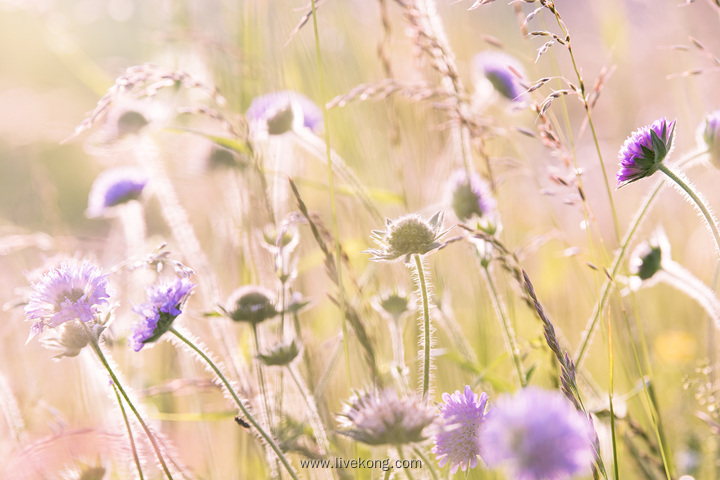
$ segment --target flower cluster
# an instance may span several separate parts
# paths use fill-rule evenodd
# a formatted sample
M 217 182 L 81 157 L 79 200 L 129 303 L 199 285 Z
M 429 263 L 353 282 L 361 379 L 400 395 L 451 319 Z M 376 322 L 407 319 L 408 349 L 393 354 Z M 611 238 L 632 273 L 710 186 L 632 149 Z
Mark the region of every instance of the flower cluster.
M 350 399 L 339 416 L 338 421 L 343 429 L 340 433 L 369 445 L 400 445 L 421 442 L 428 438 L 426 429 L 435 423 L 435 416 L 432 410 L 415 397 L 411 396 L 400 396 L 396 391 L 388 389 L 357 394 Z
M 136 352 L 141 350 L 145 344 L 157 341 L 161 336 L 171 328 L 173 322 L 181 313 L 184 304 L 195 286 L 190 280 L 184 277 L 178 277 L 171 281 L 161 284 L 153 285 L 147 289 L 147 302 L 134 307 L 133 311 L 141 316 L 142 320 L 134 325 L 130 340 L 130 345 Z
M 473 392 L 470 386 L 466 386 L 463 393 L 457 391 L 453 394 L 444 393 L 442 397 L 444 403 L 441 407 L 443 426 L 441 431 L 435 435 L 432 452 L 436 454 L 440 468 L 450 463 L 450 470 L 454 475 L 460 467 L 463 471 L 477 466 L 479 457 L 481 453 L 480 444 L 480 434 L 485 418 L 485 409 L 488 398 L 486 393 L 478 395 Z
M 672 149 L 675 125 L 676 121 L 668 122 L 664 117 L 657 120 L 652 124 L 639 129 L 626 139 L 618 154 L 620 168 L 617 174 L 617 189 L 630 183 L 649 176 L 656 172 L 664 160 Z
M 38 282 L 32 284 L 33 292 L 25 309 L 27 318 L 35 321 L 31 329 L 30 339 L 42 332 L 45 326 L 53 328 L 69 321 L 77 319 L 86 323 L 94 319 L 101 305 L 108 304 L 111 292 L 108 287 L 107 277 L 100 268 L 87 261 L 79 262 L 67 261 L 42 276 Z

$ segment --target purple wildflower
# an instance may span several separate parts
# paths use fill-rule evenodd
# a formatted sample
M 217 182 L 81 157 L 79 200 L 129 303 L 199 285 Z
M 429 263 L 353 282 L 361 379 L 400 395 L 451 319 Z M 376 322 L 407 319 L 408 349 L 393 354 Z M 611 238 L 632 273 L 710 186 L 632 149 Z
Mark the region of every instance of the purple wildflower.
M 524 70 L 521 64 L 513 57 L 502 52 L 488 50 L 479 53 L 472 59 L 472 64 L 477 75 L 481 76 L 488 80 L 493 86 L 503 97 L 516 102 L 522 101 L 525 95 L 525 88 L 521 85 L 520 80 L 517 74 L 522 75 Z
M 86 213 L 88 217 L 93 218 L 102 215 L 108 208 L 139 198 L 148 181 L 148 179 L 144 172 L 136 168 L 128 167 L 119 167 L 106 170 L 101 173 L 94 182 L 89 195 L 88 208 Z
M 176 317 L 182 313 L 183 304 L 187 299 L 195 285 L 186 278 L 180 277 L 166 283 L 154 285 L 147 289 L 147 302 L 134 307 L 133 311 L 143 317 L 141 321 L 134 325 L 130 341 L 131 346 L 136 352 L 141 350 L 145 344 L 157 341 L 163 334 L 169 330 Z
M 507 469 L 509 477 L 518 480 L 558 480 L 589 473 L 595 455 L 591 440 L 593 429 L 588 419 L 581 413 L 558 391 L 548 391 L 532 386 L 517 392 L 514 396 L 504 395 L 499 398 L 496 407 L 489 412 L 480 435 L 480 439 L 483 458 L 489 467 L 494 468 L 502 465 Z
M 663 116 L 651 125 L 640 128 L 627 138 L 620 150 L 618 156 L 620 163 L 620 169 L 617 174 L 617 189 L 637 180 L 647 177 L 655 173 L 672 148 L 675 125 L 675 120 L 668 122 Z
M 53 328 L 69 321 L 77 319 L 86 322 L 93 320 L 98 311 L 98 307 L 103 304 L 107 304 L 110 293 L 107 280 L 100 268 L 87 261 L 80 263 L 73 261 L 67 261 L 42 276 L 38 282 L 32 284 L 33 292 L 25 309 L 27 318 L 35 321 L 31 329 L 31 338 L 42 332 L 45 326 Z
M 246 116 L 251 124 L 260 125 L 267 129 L 269 134 L 279 134 L 288 131 L 294 126 L 295 122 L 315 132 L 319 131 L 323 124 L 323 113 L 314 102 L 304 95 L 293 91 L 286 90 L 266 94 L 255 98 L 246 112 Z
M 477 466 L 480 453 L 480 433 L 485 417 L 485 408 L 488 398 L 486 393 L 477 396 L 469 386 L 465 386 L 464 393 L 457 391 L 453 394 L 444 393 L 442 397 L 445 403 L 441 407 L 443 422 L 443 430 L 435 435 L 432 452 L 436 454 L 440 467 L 445 466 L 449 461 L 451 474 L 455 474 L 460 467 L 463 471 Z
M 345 429 L 339 432 L 367 445 L 399 445 L 424 441 L 427 437 L 425 430 L 435 423 L 435 416 L 432 410 L 422 403 L 415 396 L 399 396 L 396 391 L 389 389 L 355 394 L 345 406 L 342 413 L 338 417 L 338 423 Z
M 450 181 L 452 196 L 452 207 L 458 219 L 463 222 L 469 220 L 472 216 L 483 217 L 496 209 L 496 202 L 490 194 L 488 187 L 478 173 L 472 171 L 469 178 L 464 170 L 457 170 L 452 175 Z
M 720 166 L 720 110 L 719 110 L 707 115 L 704 123 L 701 127 L 701 132 L 702 139 L 710 152 L 712 161 L 716 166 Z

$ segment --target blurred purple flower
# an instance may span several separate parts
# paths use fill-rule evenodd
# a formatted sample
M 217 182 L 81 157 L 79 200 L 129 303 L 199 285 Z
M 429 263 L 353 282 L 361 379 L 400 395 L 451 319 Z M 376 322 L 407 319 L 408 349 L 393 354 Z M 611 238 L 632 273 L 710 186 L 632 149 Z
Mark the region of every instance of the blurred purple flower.
M 489 467 L 505 466 L 509 477 L 518 480 L 558 480 L 589 473 L 594 456 L 592 442 L 593 428 L 588 419 L 580 412 L 579 413 L 560 391 L 548 391 L 534 387 L 527 387 L 512 396 L 504 395 L 499 398 L 496 407 L 489 412 L 480 435 L 480 440 L 483 458 Z
M 266 94 L 255 98 L 246 112 L 246 117 L 251 124 L 261 125 L 272 134 L 279 134 L 289 130 L 297 123 L 315 132 L 321 130 L 323 125 L 323 112 L 314 102 L 304 95 L 293 91 L 286 90 Z
M 414 396 L 400 395 L 395 391 L 390 389 L 355 394 L 345 406 L 342 413 L 338 417 L 338 422 L 343 429 L 340 433 L 369 445 L 400 445 L 424 441 L 427 437 L 425 430 L 435 423 L 435 416 L 432 410 Z
M 477 466 L 480 453 L 480 433 L 485 417 L 485 408 L 488 398 L 486 393 L 477 396 L 469 386 L 465 386 L 464 393 L 457 391 L 453 394 L 445 393 L 441 396 L 445 403 L 441 407 L 443 423 L 443 430 L 434 436 L 435 445 L 431 451 L 436 454 L 440 468 L 450 463 L 450 473 L 455 474 L 460 467 L 463 471 Z
M 464 222 L 474 216 L 482 217 L 496 209 L 496 203 L 483 179 L 475 172 L 471 172 L 471 176 L 468 178 L 464 170 L 458 170 L 453 173 L 450 179 L 451 190 L 452 194 L 452 207 L 459 220 Z
M 27 318 L 35 321 L 31 329 L 30 339 L 42 332 L 45 326 L 53 328 L 72 320 L 78 319 L 85 323 L 91 321 L 98 312 L 99 305 L 107 304 L 110 294 L 106 277 L 102 272 L 100 268 L 87 261 L 80 263 L 73 261 L 67 261 L 42 276 L 38 282 L 32 284 L 33 292 L 25 309 Z
M 628 137 L 618 153 L 620 164 L 620 169 L 617 174 L 617 189 L 632 182 L 649 176 L 655 173 L 672 148 L 675 125 L 675 120 L 668 122 L 663 116 L 651 125 L 645 126 L 635 131 L 632 135 Z
M 139 169 L 130 167 L 119 167 L 106 170 L 99 174 L 92 186 L 89 196 L 88 207 L 86 213 L 88 217 L 93 218 L 102 215 L 106 209 L 135 199 L 139 198 L 148 181 L 147 177 L 143 171 Z
M 485 77 L 502 96 L 510 100 L 519 102 L 524 99 L 526 89 L 520 83 L 521 80 L 517 74 L 522 75 L 524 69 L 518 60 L 511 56 L 502 52 L 488 50 L 476 54 L 472 61 L 472 65 L 477 75 Z
M 136 352 L 141 350 L 145 344 L 157 341 L 163 334 L 169 330 L 176 317 L 182 313 L 182 307 L 195 286 L 187 278 L 179 277 L 166 283 L 153 285 L 147 289 L 147 302 L 134 307 L 133 311 L 143 317 L 141 321 L 135 324 L 130 339 L 130 345 Z
M 711 155 L 711 159 L 715 166 L 720 166 L 720 110 L 719 110 L 707 115 L 704 123 L 701 127 L 701 132 L 702 138 Z

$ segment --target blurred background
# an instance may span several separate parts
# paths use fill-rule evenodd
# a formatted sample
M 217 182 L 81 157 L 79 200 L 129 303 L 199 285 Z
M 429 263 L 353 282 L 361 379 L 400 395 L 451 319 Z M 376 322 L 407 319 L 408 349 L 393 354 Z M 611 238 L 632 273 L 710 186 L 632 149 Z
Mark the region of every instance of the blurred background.
M 55 478 L 59 471 L 83 470 L 81 463 L 113 463 L 113 450 L 127 448 L 103 375 L 94 369 L 94 358 L 50 360 L 51 353 L 35 341 L 25 346 L 29 325 L 21 308 L 31 281 L 61 257 L 92 258 L 105 269 L 147 253 L 166 241 L 175 258 L 195 267 L 194 258 L 185 258 L 154 197 L 144 203 L 148 237 L 132 253 L 117 218 L 89 218 L 85 215 L 92 180 L 108 166 L 132 163 L 140 146 L 105 139 L 102 121 L 74 137 L 75 130 L 120 75 L 133 65 L 154 64 L 164 71 L 185 71 L 204 88 L 173 87 L 157 98 L 161 118 L 163 107 L 192 110 L 190 118 L 175 119 L 169 123 L 207 136 L 183 133 L 171 128 L 159 133 L 157 147 L 182 206 L 186 210 L 216 278 L 222 301 L 237 287 L 251 282 L 277 290 L 272 257 L 261 247 L 258 232 L 270 221 L 259 212 L 263 196 L 251 169 L 213 169 L 207 166 L 213 150 L 207 135 L 246 135 L 245 112 L 255 96 L 288 88 L 306 95 L 318 105 L 391 76 L 397 83 L 436 91 L 441 84 L 427 54 L 412 39 L 413 32 L 400 6 L 392 1 L 329 1 L 318 4 L 319 40 L 325 76 L 325 91 L 320 86 L 312 18 L 297 31 L 310 6 L 304 1 L 0 0 L 0 399 L 7 422 L 0 421 L 0 456 L 14 461 L 31 458 L 31 443 L 63 432 L 82 431 L 70 454 L 44 452 L 47 471 L 27 478 Z M 582 104 L 571 94 L 554 100 L 547 115 L 564 148 L 549 150 L 540 139 L 538 113 L 496 98 L 469 113 L 485 130 L 472 142 L 474 167 L 492 184 L 502 224 L 502 242 L 516 252 L 570 353 L 575 352 L 608 268 L 633 214 L 655 181 L 614 189 L 618 150 L 630 132 L 663 116 L 678 120 L 672 161 L 698 148 L 697 132 L 707 114 L 719 108 L 720 9 L 702 0 L 559 0 L 554 3 L 567 26 L 578 71 L 588 92 L 600 93 L 591 115 L 617 215 L 617 232 L 598 155 Z M 612 331 L 616 414 L 634 419 L 619 426 L 618 439 L 653 431 L 642 383 L 649 376 L 677 478 L 717 479 L 716 328 L 694 300 L 661 283 L 633 294 L 633 299 L 620 299 L 620 278 L 581 373 L 588 408 L 597 412 L 603 454 L 609 456 L 609 329 Z M 372 195 L 382 215 L 391 219 L 412 211 L 427 217 L 444 209 L 447 228 L 457 223 L 449 204 L 449 175 L 463 163 L 451 143 L 451 115 L 442 96 L 371 95 L 328 110 L 329 142 Z M 166 342 L 137 355 L 127 349 L 125 338 L 134 319 L 131 307 L 143 301 L 143 286 L 154 277 L 142 272 L 124 272 L 111 281 L 120 295 L 109 348 L 150 417 L 176 446 L 177 455 L 199 478 L 265 478 L 268 474 L 256 441 L 231 421 L 233 416 L 206 372 Z M 468 384 L 494 395 L 517 388 L 489 292 L 468 242 L 458 242 L 428 257 L 438 317 L 453 319 L 476 358 L 470 364 L 458 353 L 452 332 L 439 323 L 436 350 L 435 400 Z M 578 86 L 568 49 L 556 42 L 535 61 L 547 38 L 522 35 L 521 24 L 537 5 L 497 2 L 470 11 L 471 1 L 438 0 L 436 19 L 443 24 L 468 100 L 479 90 L 471 60 L 480 50 L 503 50 L 520 60 L 528 85 L 543 77 L 562 77 Z M 323 258 L 307 226 L 301 226 L 294 288 L 312 302 L 300 315 L 308 358 L 304 374 L 316 381 L 327 372 L 322 411 L 329 420 L 340 410 L 351 391 L 371 383 L 361 347 L 351 338 L 351 379 L 347 378 L 340 362 L 338 368 L 328 370 L 342 317 L 328 297 L 338 295 L 323 268 Z M 409 270 L 401 264 L 369 264 L 370 230 L 382 228 L 339 180 L 337 222 L 347 264 L 348 296 L 371 334 L 381 372 L 389 372 L 392 355 L 385 319 L 370 306 L 373 296 L 414 290 Z M 704 282 L 713 283 L 716 261 L 712 239 L 702 221 L 673 189 L 664 190 L 630 248 L 662 225 L 672 246 L 672 257 Z M 502 302 L 517 331 L 526 368 L 536 366 L 531 383 L 553 388 L 558 376 L 542 336 L 542 326 L 524 304 L 517 284 L 498 264 L 493 271 Z M 268 147 L 279 171 L 292 175 L 307 206 L 333 232 L 325 157 L 287 140 Z M 207 296 L 195 295 L 182 322 L 212 349 L 219 349 L 218 325 L 202 315 L 216 307 Z M 685 172 L 712 207 L 720 205 L 719 171 L 704 163 Z M 417 365 L 415 313 L 405 315 L 406 360 L 414 382 Z M 630 458 L 637 455 L 627 445 L 619 450 L 625 478 L 663 478 L 662 469 L 649 474 Z M 226 326 L 244 362 L 252 362 L 252 339 L 245 325 Z M 550 31 L 563 36 L 555 18 L 547 10 L 527 24 L 528 31 Z M 566 88 L 566 81 L 553 79 L 532 94 L 530 103 L 540 104 L 552 91 Z M 125 478 L 126 467 L 111 468 L 107 478 Z M 477 468 L 469 478 L 502 478 Z M 221 115 L 191 115 L 207 106 Z M 346 440 L 338 440 L 338 451 L 353 452 Z M 360 478 L 381 478 L 381 472 L 359 472 Z M 589 216 L 578 193 L 578 170 Z

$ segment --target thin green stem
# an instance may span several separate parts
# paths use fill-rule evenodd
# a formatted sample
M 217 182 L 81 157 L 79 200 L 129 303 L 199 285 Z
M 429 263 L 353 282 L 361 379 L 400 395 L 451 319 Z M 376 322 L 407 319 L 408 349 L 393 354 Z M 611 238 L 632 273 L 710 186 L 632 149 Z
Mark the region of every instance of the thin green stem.
M 399 459 L 404 465 L 405 461 L 405 460 L 404 456 L 402 452 L 402 447 L 398 444 L 396 448 L 397 450 Z M 402 467 L 408 480 L 413 480 L 409 470 L 409 468 Z
M 422 451 L 419 447 L 414 447 L 413 452 L 423 461 L 423 466 L 427 465 L 433 480 L 440 480 L 437 472 L 433 465 L 433 463 L 429 461 L 426 455 Z
M 431 330 L 429 305 L 428 292 L 422 260 L 419 254 L 413 254 L 417 272 L 418 280 L 422 298 L 423 310 L 423 332 L 424 338 L 423 343 L 424 347 L 423 356 L 423 379 L 422 396 L 424 399 L 428 395 L 430 379 L 431 349 Z
M 164 459 L 160 448 L 154 435 L 149 428 L 129 397 L 110 365 L 107 359 L 101 349 L 98 342 L 90 331 L 88 326 L 83 322 L 81 322 L 90 341 L 90 345 L 98 358 L 112 379 L 114 387 L 118 390 L 125 401 L 128 405 L 143 429 L 151 444 L 158 460 L 166 476 L 170 480 L 173 478 Z
M 608 317 L 608 347 L 609 369 L 609 382 L 608 395 L 610 414 L 610 420 L 611 434 L 615 480 L 619 480 L 619 468 L 617 450 L 617 445 L 613 397 L 614 391 L 614 361 L 612 335 L 612 325 Z
M 260 435 L 268 444 L 278 457 L 280 461 L 294 480 L 300 480 L 287 459 L 276 443 L 268 433 L 262 428 L 239 398 L 232 387 L 229 382 L 216 365 L 209 357 L 192 342 L 180 333 L 173 327 L 168 330 L 204 360 L 217 376 L 242 412 L 245 418 L 257 431 Z
M 265 408 L 266 416 L 268 420 L 268 425 L 271 417 L 271 411 L 269 407 L 268 399 L 263 371 L 263 367 L 261 366 L 261 362 L 256 362 L 257 371 L 259 383 L 261 391 L 262 400 Z M 255 323 L 252 323 L 252 329 L 255 348 L 255 354 L 256 356 L 260 355 L 259 341 L 258 337 L 257 326 Z
M 612 192 L 606 171 L 597 135 L 592 118 L 589 105 L 587 101 L 586 94 L 585 85 L 576 62 L 570 41 L 570 35 L 560 17 L 559 13 L 553 3 L 549 8 L 554 15 L 559 26 L 568 41 L 567 48 L 573 68 L 579 83 L 580 94 L 584 107 L 593 138 L 595 147 L 598 157 L 607 194 L 611 209 L 614 225 L 616 239 L 620 242 L 620 230 L 618 218 L 614 202 L 612 196 Z
M 341 250 L 339 238 L 334 184 L 332 155 L 330 139 L 330 130 L 328 114 L 326 104 L 324 100 L 326 91 L 319 36 L 319 32 L 315 0 L 310 1 L 311 6 L 317 62 L 318 64 L 318 77 L 320 90 L 323 96 L 322 106 L 326 147 L 328 178 L 328 183 L 330 195 L 330 201 L 333 230 L 333 235 L 335 243 L 335 265 L 337 277 L 339 303 L 341 316 L 346 375 L 347 382 L 351 383 L 350 355 L 349 348 L 347 322 L 345 317 L 346 307 L 345 302 L 346 302 L 342 276 Z
M 290 363 L 287 368 L 294 382 L 305 402 L 309 412 L 310 422 L 320 449 L 321 455 L 326 455 L 329 451 L 329 445 L 324 426 L 317 408 L 317 403 L 314 397 L 302 380 L 294 365 Z
M 140 480 L 144 480 L 144 477 L 139 457 L 137 452 L 137 448 L 134 439 L 131 426 L 128 419 L 127 414 L 123 405 L 121 396 L 115 384 L 113 384 L 113 389 L 117 399 L 121 412 L 128 434 L 129 439 L 134 462 L 137 468 L 139 477 Z
M 701 212 L 712 232 L 717 248 L 717 253 L 720 254 L 720 233 L 714 218 L 703 201 L 687 182 L 686 182 L 676 173 L 665 165 L 660 163 L 658 168 L 681 188 L 692 200 Z
M 527 383 L 526 376 L 524 372 L 520 358 L 516 336 L 513 328 L 503 309 L 493 280 L 488 268 L 483 266 L 483 272 L 490 291 L 494 308 L 501 322 L 505 338 L 512 357 L 517 377 L 521 387 L 525 387 Z
M 625 257 L 628 248 L 640 224 L 649 210 L 653 202 L 664 185 L 664 181 L 660 181 L 645 199 L 637 211 L 628 229 L 614 258 L 610 268 L 607 272 L 609 274 L 604 283 L 597 303 L 584 332 L 577 352 L 574 358 L 574 363 L 577 369 L 579 369 L 598 323 L 599 318 L 605 307 L 611 288 L 620 266 Z M 676 165 L 681 166 L 688 164 L 709 152 L 706 151 L 692 153 L 687 157 L 679 161 Z

